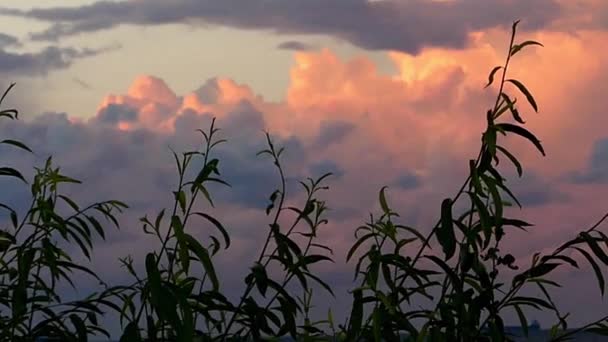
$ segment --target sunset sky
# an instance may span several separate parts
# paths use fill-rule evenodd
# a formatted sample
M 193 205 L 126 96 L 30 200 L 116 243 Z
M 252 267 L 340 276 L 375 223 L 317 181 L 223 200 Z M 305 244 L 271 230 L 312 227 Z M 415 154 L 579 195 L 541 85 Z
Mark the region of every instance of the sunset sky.
M 329 304 L 344 315 L 354 268 L 344 262 L 356 228 L 378 209 L 378 189 L 387 184 L 390 201 L 405 223 L 426 232 L 439 215 L 441 200 L 455 193 L 467 176 L 469 159 L 475 158 L 485 124 L 485 111 L 495 103 L 496 87 L 484 88 L 490 70 L 505 59 L 512 21 L 522 19 L 517 40 L 539 40 L 545 48 L 530 47 L 514 58 L 511 75 L 527 84 L 540 106 L 537 115 L 514 90 L 528 128 L 540 138 L 548 154 L 544 158 L 523 140 L 507 139 L 509 147 L 519 155 L 525 168 L 523 179 L 517 180 L 515 170 L 506 162 L 500 166 L 525 208 L 509 212 L 536 224 L 529 234 L 514 232 L 506 243 L 522 266 L 529 264 L 533 251 L 548 251 L 592 224 L 608 210 L 608 112 L 608 0 L 202 0 L 62 1 L 2 0 L 0 7 L 0 86 L 18 83 L 5 104 L 21 109 L 20 123 L 0 123 L 1 136 L 22 139 L 37 153 L 33 156 L 3 151 L 4 159 L 28 171 L 52 154 L 64 172 L 85 182 L 72 193 L 82 201 L 117 198 L 132 206 L 122 219 L 124 229 L 96 247 L 94 266 L 106 280 L 120 282 L 129 279 L 116 258 L 130 254 L 141 260 L 154 243 L 142 234 L 137 218 L 169 206 L 176 176 L 169 147 L 182 150 L 199 146 L 201 138 L 194 130 L 207 127 L 211 116 L 217 117 L 222 136 L 229 142 L 217 151 L 222 174 L 234 188 L 214 190 L 219 206 L 213 211 L 232 232 L 233 246 L 216 261 L 226 269 L 243 271 L 221 274 L 230 293 L 239 293 L 245 272 L 259 252 L 268 222 L 264 212 L 268 197 L 279 184 L 271 162 L 254 154 L 264 148 L 266 130 L 286 149 L 285 162 L 292 202 L 302 197 L 296 180 L 333 171 L 325 197 L 332 210 L 321 237 L 334 248 L 336 264 L 322 266 L 319 272 L 335 286 L 339 296 Z M 565 288 L 556 294 L 565 312 L 570 312 L 573 327 L 607 312 L 590 268 L 582 261 L 581 271 L 562 269 L 554 276 Z M 27 188 L 7 184 L 0 197 L 1 202 L 26 203 Z M 192 225 L 191 229 L 205 239 L 208 228 Z M 532 314 L 546 327 L 553 317 Z M 328 305 L 321 301 L 319 311 L 325 313 Z

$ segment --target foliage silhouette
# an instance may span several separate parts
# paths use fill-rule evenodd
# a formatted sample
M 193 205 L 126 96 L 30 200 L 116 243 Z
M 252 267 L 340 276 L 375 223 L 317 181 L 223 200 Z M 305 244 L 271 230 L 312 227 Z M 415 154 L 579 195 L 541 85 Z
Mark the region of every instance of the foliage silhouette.
M 120 341 L 276 341 L 285 335 L 303 341 L 510 341 L 502 316 L 508 310 L 515 311 L 526 334 L 528 325 L 527 308 L 552 312 L 557 319 L 551 330 L 551 341 L 565 341 L 583 330 L 608 335 L 608 317 L 603 317 L 580 328 L 569 329 L 566 315 L 555 305 L 550 289 L 560 285 L 547 277 L 559 267 L 580 267 L 568 252 L 577 252 L 593 268 L 602 297 L 605 291 L 605 279 L 600 265 L 608 265 L 608 236 L 598 229 L 608 215 L 546 255 L 535 253 L 530 266 L 520 271 L 517 260 L 503 248 L 504 237 L 514 228 L 525 230 L 533 224 L 504 215 L 510 201 L 522 207 L 497 167 L 506 158 L 522 177 L 523 165 L 499 140 L 500 135 L 516 135 L 529 141 L 543 156 L 545 152 L 540 140 L 526 128 L 515 97 L 505 92 L 507 84 L 522 95 L 536 113 L 539 105 L 522 81 L 506 78 L 511 59 L 524 48 L 543 44 L 533 41 L 514 43 L 518 22 L 514 22 L 506 62 L 489 72 L 487 88 L 500 76 L 495 104 L 486 113 L 487 128 L 483 132 L 478 156 L 469 162 L 469 175 L 455 195 L 441 202 L 437 224 L 425 235 L 416 228 L 401 224 L 387 197 L 386 186 L 379 191 L 380 213 L 355 230 L 356 240 L 345 259 L 355 261 L 355 282 L 350 316 L 344 324 L 335 323 L 330 309 L 327 319 L 312 322 L 310 313 L 316 288 L 334 295 L 331 286 L 313 272 L 314 264 L 333 261 L 332 249 L 318 240 L 318 232 L 326 223 L 327 206 L 320 196 L 331 173 L 299 182 L 306 196 L 299 207 L 286 206 L 286 178 L 280 159 L 284 151 L 266 134 L 267 149 L 258 153 L 274 162 L 280 186 L 271 193 L 265 212 L 269 222 L 264 243 L 244 280 L 246 288 L 235 303 L 226 297 L 214 265 L 215 256 L 231 247 L 230 230 L 203 208 L 214 207 L 209 184 L 231 185 L 221 178 L 220 159 L 213 157 L 216 146 L 223 143 L 213 120 L 208 130 L 200 130 L 204 143 L 201 151 L 173 152 L 179 181 L 170 207 L 140 219 L 143 232 L 158 240 L 158 248 L 146 254 L 143 270 L 137 270 L 130 255 L 119 260 L 134 280 L 130 286 L 105 286 L 104 290 L 77 301 L 62 301 L 57 291 L 60 281 L 72 284 L 71 273 L 78 272 L 97 278 L 94 271 L 74 262 L 68 247 L 75 246 L 89 259 L 95 234 L 105 239 L 106 224 L 120 226 L 116 215 L 128 207 L 116 199 L 82 206 L 61 192 L 61 183 L 80 183 L 60 173 L 49 157 L 43 168 L 37 168 L 31 186 L 32 203 L 22 217 L 7 204 L 0 204 L 10 218 L 8 227 L 0 231 L 0 341 L 31 340 L 45 336 L 67 341 L 86 341 L 90 335 L 109 335 L 100 324 L 99 316 L 110 311 L 118 315 L 123 329 Z M 207 241 L 201 242 L 187 231 L 193 220 L 201 220 L 214 230 Z M 26 177 L 13 167 L 0 167 L 0 175 L 27 183 Z M 0 144 L 33 153 L 24 143 L 8 139 Z M 537 287 L 543 296 L 531 297 L 520 294 L 524 288 Z M 16 109 L 1 110 L 0 117 L 18 119 Z M 465 202 L 468 209 L 461 213 L 454 212 L 458 201 Z M 295 217 L 289 225 L 279 224 L 290 211 Z M 519 271 L 509 282 L 503 272 L 508 270 Z M 200 170 L 192 170 L 195 160 L 203 161 Z M 436 242 L 441 248 L 431 252 L 430 245 Z M 0 98 L 0 105 L 13 85 Z M 286 288 L 296 286 L 297 291 L 288 292 Z

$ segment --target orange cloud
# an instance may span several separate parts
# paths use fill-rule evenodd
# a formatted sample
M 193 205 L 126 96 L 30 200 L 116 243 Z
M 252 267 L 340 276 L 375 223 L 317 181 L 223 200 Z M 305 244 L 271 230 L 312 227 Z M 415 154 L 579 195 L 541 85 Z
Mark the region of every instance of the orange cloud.
M 242 101 L 246 101 L 264 115 L 265 129 L 284 137 L 297 136 L 305 141 L 314 141 L 323 122 L 337 120 L 350 123 L 358 130 L 332 150 L 316 151 L 321 157 L 338 158 L 344 166 L 354 166 L 377 157 L 360 155 L 362 150 L 369 150 L 373 146 L 389 157 L 395 166 L 415 169 L 420 175 L 433 174 L 430 168 L 442 166 L 440 159 L 449 154 L 462 159 L 474 157 L 485 122 L 485 110 L 493 105 L 497 85 L 483 91 L 489 70 L 505 59 L 507 31 L 495 29 L 471 34 L 469 46 L 464 49 L 426 48 L 416 55 L 389 51 L 388 56 L 397 71 L 391 75 L 382 74 L 371 60 L 363 56 L 343 60 L 329 50 L 295 53 L 287 95 L 283 102 L 275 103 L 266 101 L 246 86 L 225 78 L 213 79 L 198 90 L 179 97 L 160 79 L 145 75 L 136 79 L 126 95 L 112 95 L 105 98 L 100 108 L 113 104 L 125 105 L 137 111 L 137 121 L 116 123 L 120 129 L 146 128 L 163 132 L 171 132 L 176 118 L 188 110 L 199 114 L 211 113 L 219 118 L 230 114 Z M 604 71 L 602 62 L 608 57 L 608 49 L 601 49 L 602 42 L 608 40 L 608 33 L 597 31 L 580 31 L 575 34 L 562 32 L 520 32 L 518 41 L 533 39 L 545 43 L 545 48 L 529 48 L 521 52 L 512 60 L 510 76 L 522 80 L 535 95 L 541 111 L 537 116 L 525 102 L 525 98 L 512 87 L 505 89 L 517 98 L 528 125 L 546 145 L 549 157 L 542 161 L 526 142 L 509 139 L 508 144 L 516 149 L 527 166 L 547 176 L 557 176 L 568 167 L 583 166 L 587 159 L 591 144 L 604 134 L 602 125 L 589 124 L 589 120 L 596 119 L 597 109 L 584 102 L 597 86 L 592 83 Z M 571 137 L 565 149 L 563 140 L 565 136 Z

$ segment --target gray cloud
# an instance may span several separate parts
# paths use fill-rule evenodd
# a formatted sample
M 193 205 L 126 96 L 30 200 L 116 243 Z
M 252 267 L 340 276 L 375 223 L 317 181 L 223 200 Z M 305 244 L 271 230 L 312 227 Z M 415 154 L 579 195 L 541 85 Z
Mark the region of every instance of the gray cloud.
M 323 121 L 321 124 L 319 133 L 314 145 L 315 149 L 316 148 L 324 149 L 335 143 L 337 143 L 342 140 L 356 128 L 354 124 L 348 122 L 342 121 L 333 121 Z
M 76 60 L 94 56 L 118 48 L 117 46 L 98 49 L 91 49 L 89 48 L 79 49 L 68 47 L 49 46 L 37 52 L 29 53 L 24 53 L 10 52 L 3 50 L 0 43 L 0 74 L 13 77 L 32 76 L 44 76 L 54 70 L 65 69 L 72 65 Z
M 469 0 L 442 2 L 420 0 L 408 1 L 388 0 L 371 2 L 367 0 L 253 0 L 249 1 L 233 0 L 177 0 L 169 2 L 162 0 L 112 2 L 100 1 L 90 5 L 75 7 L 38 8 L 25 11 L 0 7 L 0 14 L 25 17 L 52 22 L 52 26 L 46 30 L 32 34 L 34 40 L 55 40 L 66 36 L 112 28 L 123 24 L 142 25 L 156 25 L 173 23 L 219 25 L 239 28 L 269 30 L 281 34 L 324 34 L 344 40 L 366 49 L 377 50 L 389 49 L 415 53 L 425 46 L 463 47 L 467 42 L 467 36 L 470 31 L 496 26 L 510 25 L 512 20 L 521 19 L 527 28 L 539 28 L 548 25 L 561 13 L 559 4 L 554 0 L 541 0 L 533 1 L 523 0 L 505 1 Z
M 587 169 L 583 171 L 572 172 L 569 177 L 572 182 L 581 184 L 590 183 L 608 183 L 608 137 L 597 141 L 594 145 L 592 151 L 588 164 Z
M 313 164 L 310 168 L 311 177 L 314 179 L 319 177 L 327 173 L 331 173 L 333 177 L 332 176 L 332 180 L 344 176 L 346 171 L 336 163 L 330 160 L 324 160 Z
M 559 180 L 556 181 L 543 178 L 531 170 L 526 170 L 522 178 L 518 178 L 516 174 L 511 169 L 503 175 L 510 179 L 507 184 L 520 202 L 522 206 L 532 208 L 551 204 L 568 202 L 571 197 L 566 193 L 560 190 L 559 185 Z M 503 194 L 505 200 L 512 201 L 506 194 Z
M 419 177 L 412 173 L 408 172 L 406 172 L 406 173 L 398 177 L 395 181 L 395 185 L 403 189 L 408 190 L 416 188 L 421 184 L 421 181 Z
M 120 121 L 133 122 L 137 120 L 137 111 L 127 106 L 114 104 L 109 104 L 100 111 L 95 119 L 102 123 L 108 123 L 114 125 Z
M 286 41 L 281 43 L 276 47 L 279 49 L 285 50 L 300 51 L 306 51 L 313 50 L 314 46 L 311 45 L 303 42 L 297 41 Z
M 0 33 L 0 49 L 3 49 L 7 47 L 17 47 L 21 46 L 21 44 L 17 38 L 6 34 Z

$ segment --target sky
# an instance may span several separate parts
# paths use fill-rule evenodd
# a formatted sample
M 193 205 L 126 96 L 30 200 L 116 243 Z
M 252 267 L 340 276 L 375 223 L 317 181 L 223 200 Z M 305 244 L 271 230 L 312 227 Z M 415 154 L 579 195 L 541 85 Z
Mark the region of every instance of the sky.
M 27 141 L 37 154 L 31 157 L 0 150 L 14 164 L 30 169 L 52 154 L 64 172 L 85 182 L 73 195 L 84 202 L 102 198 L 122 199 L 132 207 L 123 217 L 123 229 L 96 246 L 94 266 L 105 279 L 121 282 L 127 278 L 116 257 L 130 254 L 141 259 L 154 244 L 141 231 L 136 219 L 169 205 L 176 176 L 169 147 L 183 149 L 199 146 L 201 137 L 194 130 L 207 127 L 214 116 L 228 143 L 217 151 L 223 176 L 234 186 L 229 190 L 217 188 L 218 207 L 213 210 L 233 234 L 233 247 L 216 261 L 225 269 L 243 270 L 220 275 L 227 281 L 227 291 L 238 294 L 249 261 L 258 254 L 267 224 L 264 210 L 267 198 L 278 184 L 271 163 L 254 155 L 265 146 L 263 131 L 268 131 L 285 149 L 285 164 L 292 201 L 301 197 L 296 180 L 333 171 L 325 197 L 332 211 L 321 238 L 334 248 L 337 263 L 321 267 L 319 272 L 337 288 L 338 296 L 319 310 L 324 313 L 328 305 L 345 313 L 354 266 L 344 262 L 355 228 L 366 221 L 370 212 L 378 212 L 377 192 L 387 184 L 389 198 L 405 222 L 426 232 L 438 217 L 441 200 L 455 193 L 468 173 L 468 160 L 476 156 L 487 110 L 493 104 L 497 88 L 484 89 L 490 69 L 504 61 L 512 22 L 521 19 L 518 40 L 539 40 L 545 47 L 525 49 L 514 59 L 510 75 L 524 82 L 534 94 L 539 105 L 538 115 L 520 101 L 526 125 L 543 142 L 548 156 L 542 157 L 522 140 L 505 139 L 526 166 L 522 180 L 506 163 L 500 166 L 525 208 L 512 213 L 537 225 L 528 233 L 513 232 L 506 243 L 523 267 L 528 264 L 534 251 L 548 252 L 600 218 L 608 209 L 608 141 L 605 87 L 608 81 L 608 2 L 601 0 L 376 0 L 199 0 L 63 1 L 3 0 L 0 9 L 0 86 L 17 83 L 6 104 L 20 109 L 22 121 L 0 124 L 2 135 Z M 589 266 L 581 262 L 581 270 L 559 270 L 554 277 L 565 286 L 555 293 L 564 312 L 572 312 L 571 324 L 575 326 L 607 313 Z M 20 187 L 8 185 L 0 199 L 24 204 L 27 196 Z M 193 226 L 195 233 L 205 237 L 209 228 Z M 540 324 L 549 325 L 552 318 L 538 313 Z

